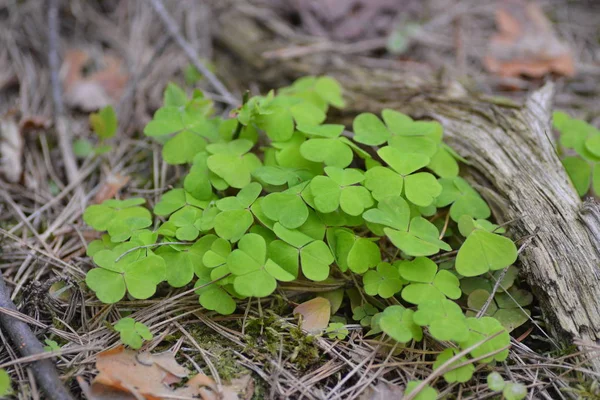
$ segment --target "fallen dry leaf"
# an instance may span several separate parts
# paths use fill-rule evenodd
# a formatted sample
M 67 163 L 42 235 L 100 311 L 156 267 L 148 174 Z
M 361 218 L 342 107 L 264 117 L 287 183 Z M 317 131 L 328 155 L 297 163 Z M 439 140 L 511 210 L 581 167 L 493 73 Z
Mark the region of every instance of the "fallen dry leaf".
M 5 116 L 0 119 L 0 171 L 7 181 L 14 183 L 20 181 L 23 171 L 23 166 L 22 159 L 24 144 L 24 140 L 20 130 L 13 116 Z
M 122 188 L 130 181 L 130 177 L 121 175 L 117 173 L 113 174 L 111 172 L 107 177 L 94 198 L 94 203 L 99 204 L 106 200 L 114 197 L 118 192 Z
M 404 391 L 401 386 L 394 385 L 384 382 L 380 381 L 377 385 L 373 386 L 369 386 L 360 396 L 357 400 L 378 400 L 399 399 L 403 398 Z
M 294 316 L 298 314 L 302 316 L 302 328 L 311 333 L 316 333 L 328 327 L 330 318 L 331 304 L 328 300 L 322 297 L 316 297 L 297 306 L 293 311 Z
M 65 95 L 65 101 L 69 106 L 83 110 L 88 112 L 97 110 L 112 103 L 116 103 L 120 98 L 128 80 L 128 75 L 122 71 L 122 63 L 120 59 L 110 55 L 104 55 L 102 62 L 103 66 L 95 71 L 86 76 L 84 72 L 85 67 L 90 63 L 91 59 L 89 54 L 81 50 L 69 50 L 66 55 L 61 68 L 61 74 Z
M 217 400 L 219 396 L 216 390 L 216 385 L 212 379 L 202 374 L 198 374 L 191 378 L 184 386 L 174 390 L 170 385 L 180 382 L 188 375 L 188 371 L 177 363 L 172 352 L 165 352 L 156 354 L 139 353 L 120 346 L 98 354 L 96 364 L 99 373 L 89 387 L 83 381 L 79 380 L 82 388 L 89 400 L 99 400 L 120 399 L 125 400 L 134 399 L 159 400 L 164 398 L 187 397 L 205 400 Z
M 521 0 L 507 0 L 496 10 L 496 17 L 499 33 L 492 37 L 490 41 L 489 51 L 484 60 L 484 64 L 488 70 L 502 77 L 517 77 L 521 75 L 538 78 L 552 72 L 561 75 L 571 76 L 575 74 L 575 62 L 568 46 L 557 38 L 550 23 L 536 3 L 527 3 Z
M 209 377 L 203 374 L 198 374 L 189 379 L 183 386 L 173 390 L 171 385 L 179 383 L 188 376 L 188 372 L 185 368 L 178 364 L 172 351 L 153 354 L 146 352 L 138 352 L 120 347 L 100 353 L 97 357 L 96 367 L 99 373 L 90 386 L 81 377 L 77 379 L 88 400 L 156 400 L 170 398 L 186 398 L 204 400 L 246 400 L 251 398 L 254 392 L 254 381 L 249 374 L 233 380 L 219 391 L 215 382 Z

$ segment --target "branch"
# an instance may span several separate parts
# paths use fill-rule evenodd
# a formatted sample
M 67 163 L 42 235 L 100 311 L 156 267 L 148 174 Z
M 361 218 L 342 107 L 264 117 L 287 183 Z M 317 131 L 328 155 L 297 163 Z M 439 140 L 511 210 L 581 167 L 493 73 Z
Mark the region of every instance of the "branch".
M 27 324 L 5 313 L 0 313 L 0 325 L 3 331 L 5 331 L 13 344 L 13 348 L 18 350 L 22 357 L 26 357 L 31 356 L 45 352 L 42 346 L 30 329 Z M 47 358 L 32 362 L 32 369 L 37 382 L 50 400 L 75 400 L 67 389 L 63 384 L 52 360 Z M 0 274 L 0 307 L 15 311 L 17 310 L 14 304 L 11 300 L 3 278 Z
M 225 86 L 200 60 L 199 54 L 197 52 L 185 39 L 180 32 L 177 23 L 173 19 L 165 8 L 162 0 L 151 0 L 151 4 L 167 29 L 169 34 L 182 49 L 190 60 L 194 67 L 204 75 L 219 94 L 223 96 L 226 102 L 231 105 L 235 106 L 239 105 L 239 100 L 234 97 Z

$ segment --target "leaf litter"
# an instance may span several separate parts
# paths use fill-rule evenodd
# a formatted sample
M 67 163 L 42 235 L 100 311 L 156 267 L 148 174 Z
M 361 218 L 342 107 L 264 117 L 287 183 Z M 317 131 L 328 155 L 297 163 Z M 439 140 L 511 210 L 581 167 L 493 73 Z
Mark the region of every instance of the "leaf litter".
M 178 363 L 175 358 L 175 353 L 168 351 L 159 353 L 139 352 L 127 349 L 123 345 L 97 354 L 96 367 L 99 372 L 89 387 L 83 380 L 79 379 L 80 384 L 88 400 L 131 399 L 159 400 L 166 398 L 183 398 L 207 400 L 228 400 L 247 399 L 249 390 L 252 394 L 254 384 L 250 375 L 244 375 L 231 381 L 231 384 L 219 388 L 213 379 L 201 373 L 191 376 L 186 383 L 181 383 L 189 376 L 189 371 Z

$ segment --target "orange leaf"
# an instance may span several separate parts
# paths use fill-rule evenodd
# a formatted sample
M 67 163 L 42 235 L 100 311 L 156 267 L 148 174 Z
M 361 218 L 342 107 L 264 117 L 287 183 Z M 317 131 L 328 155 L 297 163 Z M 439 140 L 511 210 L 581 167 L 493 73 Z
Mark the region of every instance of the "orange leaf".
M 293 311 L 294 315 L 300 314 L 302 317 L 302 328 L 309 332 L 314 333 L 318 332 L 326 328 L 329 324 L 331 307 L 330 301 L 322 297 L 318 297 L 298 305 Z
M 538 5 L 534 3 L 526 3 L 521 0 L 506 0 L 496 13 L 496 21 L 500 32 L 491 38 L 488 53 L 484 59 L 484 63 L 487 69 L 502 77 L 516 77 L 523 75 L 535 78 L 539 78 L 549 73 L 571 76 L 575 74 L 575 63 L 571 52 L 567 45 L 556 37 L 551 25 Z

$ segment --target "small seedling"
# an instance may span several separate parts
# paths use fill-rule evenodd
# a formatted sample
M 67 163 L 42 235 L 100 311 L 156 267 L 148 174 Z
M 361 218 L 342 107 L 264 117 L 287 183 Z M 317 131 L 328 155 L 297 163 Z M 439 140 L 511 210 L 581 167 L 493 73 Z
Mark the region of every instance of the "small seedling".
M 148 327 L 142 323 L 136 321 L 132 318 L 127 317 L 120 320 L 114 325 L 116 331 L 120 332 L 121 341 L 125 344 L 134 349 L 139 349 L 145 340 L 151 340 L 153 336 Z

